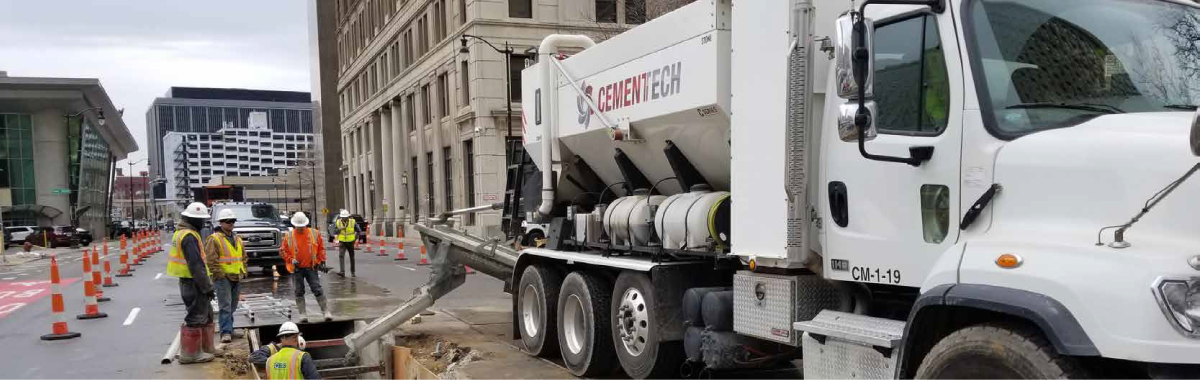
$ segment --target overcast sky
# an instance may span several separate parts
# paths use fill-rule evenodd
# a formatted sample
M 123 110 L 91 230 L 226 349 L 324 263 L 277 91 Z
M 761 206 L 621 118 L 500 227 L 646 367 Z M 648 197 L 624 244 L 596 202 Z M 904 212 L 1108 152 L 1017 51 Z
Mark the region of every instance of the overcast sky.
M 310 91 L 307 10 L 308 0 L 216 0 L 194 1 L 134 0 L 0 0 L 0 71 L 8 71 L 9 76 L 33 76 L 98 78 L 117 107 L 125 109 L 124 120 L 142 150 L 131 155 L 135 161 L 146 156 L 145 113 L 154 98 L 163 96 L 170 86 L 224 87 L 281 90 Z M 135 170 L 146 168 L 144 162 L 135 166 Z

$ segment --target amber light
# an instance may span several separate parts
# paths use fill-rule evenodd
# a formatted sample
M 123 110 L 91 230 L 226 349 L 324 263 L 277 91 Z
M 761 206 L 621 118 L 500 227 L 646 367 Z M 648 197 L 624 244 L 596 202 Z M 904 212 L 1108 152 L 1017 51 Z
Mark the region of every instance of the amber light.
M 1023 260 L 1019 256 L 1012 254 L 1006 253 L 1001 255 L 996 259 L 995 263 L 1000 267 L 1008 269 L 1012 269 L 1021 266 Z
M 756 260 L 752 259 L 750 259 L 748 265 L 748 266 L 751 271 L 755 271 L 757 267 Z

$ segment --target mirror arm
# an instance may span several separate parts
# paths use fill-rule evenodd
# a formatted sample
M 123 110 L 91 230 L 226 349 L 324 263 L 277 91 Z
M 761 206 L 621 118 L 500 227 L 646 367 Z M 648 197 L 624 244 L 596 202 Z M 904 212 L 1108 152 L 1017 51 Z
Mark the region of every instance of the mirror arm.
M 930 6 L 933 11 L 939 13 L 944 11 L 944 0 L 866 0 L 860 7 L 860 11 L 850 17 L 855 18 L 853 27 L 857 33 L 852 33 L 854 46 L 852 60 L 855 64 L 853 69 L 853 73 L 858 84 L 858 109 L 855 116 L 854 122 L 857 129 L 857 141 L 860 154 L 866 159 L 885 162 L 902 163 L 917 167 L 932 157 L 935 148 L 931 146 L 920 146 L 910 147 L 910 157 L 901 157 L 873 154 L 866 151 L 865 144 L 867 126 L 871 125 L 873 117 L 865 106 L 866 98 L 866 90 L 867 69 L 869 65 L 870 53 L 865 47 L 866 25 L 864 21 L 865 13 L 865 7 L 870 4 L 910 4 Z

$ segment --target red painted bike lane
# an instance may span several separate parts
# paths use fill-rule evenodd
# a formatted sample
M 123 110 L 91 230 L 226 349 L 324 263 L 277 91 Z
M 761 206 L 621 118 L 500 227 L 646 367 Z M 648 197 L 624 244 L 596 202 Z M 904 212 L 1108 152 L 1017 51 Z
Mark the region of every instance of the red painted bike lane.
M 49 280 L 43 280 L 39 281 L 14 281 L 0 282 L 0 320 L 14 312 L 43 298 L 48 296 L 52 293 L 51 288 L 51 284 Z M 62 289 L 66 289 L 71 284 L 80 278 L 65 278 L 61 280 Z

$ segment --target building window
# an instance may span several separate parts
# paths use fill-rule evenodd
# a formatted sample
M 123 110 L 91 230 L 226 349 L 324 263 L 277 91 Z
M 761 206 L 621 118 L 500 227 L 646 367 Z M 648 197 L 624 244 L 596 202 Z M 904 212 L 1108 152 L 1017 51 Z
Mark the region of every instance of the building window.
M 427 177 L 427 197 L 429 201 L 429 215 L 430 217 L 434 216 L 434 208 L 435 192 L 434 188 L 433 153 L 431 152 L 426 153 L 426 161 L 427 165 L 426 169 Z
M 453 183 L 453 176 L 452 153 L 450 147 L 444 147 L 442 151 L 443 155 L 444 192 L 445 210 L 447 211 L 454 210 L 453 196 L 454 192 Z
M 467 140 L 463 142 L 464 181 L 465 207 L 475 207 L 475 187 L 474 180 L 475 172 L 474 163 L 473 140 Z M 476 221 L 475 213 L 468 213 L 465 222 L 466 225 L 474 225 Z
M 419 166 L 417 158 L 413 157 L 411 160 L 411 170 L 409 173 L 408 183 L 412 185 L 413 192 L 409 203 L 412 208 L 412 215 L 414 223 L 418 222 L 421 211 L 419 190 L 420 192 L 420 187 L 417 181 L 417 175 Z
M 444 117 L 450 114 L 449 109 L 449 99 L 448 74 L 444 73 L 438 76 L 438 86 L 439 96 L 440 116 Z
M 409 30 L 405 32 L 404 39 L 405 43 L 404 47 L 405 55 L 404 53 L 405 68 L 409 67 L 415 60 L 413 46 L 414 48 L 414 42 L 411 28 Z
M 418 56 L 423 56 L 428 50 L 429 39 L 428 26 L 428 16 L 424 15 L 418 21 Z
M 459 5 L 459 19 L 460 25 L 465 25 L 467 21 L 467 13 L 466 0 L 455 0 Z
M 434 26 L 434 31 L 435 41 L 439 42 L 444 39 L 447 34 L 446 12 L 443 1 L 438 1 L 433 4 Z
M 510 89 L 510 93 L 512 101 L 517 102 L 521 102 L 521 81 L 521 73 L 525 66 L 525 61 L 527 57 L 524 55 L 514 54 L 509 57 L 510 62 L 509 65 L 511 85 Z
M 459 70 L 461 84 L 460 86 L 461 102 L 463 106 L 470 105 L 469 77 L 469 71 L 468 62 L 464 60 L 461 63 L 460 72 Z
M 596 22 L 617 23 L 617 0 L 595 0 L 595 17 Z
M 646 0 L 626 0 L 625 7 L 625 24 L 641 24 L 646 22 L 648 17 L 646 11 Z
M 410 94 L 406 96 L 405 104 L 406 118 L 407 123 L 406 130 L 416 130 L 415 119 L 415 94 Z M 412 173 L 416 173 L 415 171 Z
M 509 17 L 514 18 L 532 18 L 532 0 L 509 0 Z M 603 0 L 597 0 L 598 3 Z
M 430 93 L 429 85 L 427 84 L 422 87 L 422 92 L 423 112 L 422 119 L 423 125 L 429 125 L 432 121 L 432 112 Z

